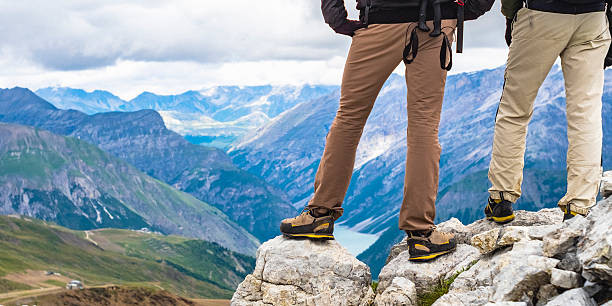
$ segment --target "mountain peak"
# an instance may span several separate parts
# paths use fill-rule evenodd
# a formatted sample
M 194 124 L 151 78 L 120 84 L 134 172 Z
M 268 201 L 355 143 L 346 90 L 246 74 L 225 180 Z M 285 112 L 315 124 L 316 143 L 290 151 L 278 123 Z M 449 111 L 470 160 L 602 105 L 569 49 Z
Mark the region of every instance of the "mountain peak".
M 20 87 L 16 87 L 9 89 L 0 89 L 0 114 L 5 113 L 12 110 L 19 109 L 35 109 L 58 110 L 54 106 L 41 98 L 29 89 Z

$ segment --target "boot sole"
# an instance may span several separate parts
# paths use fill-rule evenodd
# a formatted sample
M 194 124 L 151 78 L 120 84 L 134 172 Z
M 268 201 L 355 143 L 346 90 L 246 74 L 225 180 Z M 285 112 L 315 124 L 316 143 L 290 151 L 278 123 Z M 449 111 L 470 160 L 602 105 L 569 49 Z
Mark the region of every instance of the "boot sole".
M 284 236 L 290 238 L 306 238 L 314 240 L 333 240 L 335 239 L 333 235 L 331 234 L 317 234 L 313 233 L 299 234 L 293 234 L 283 233 Z
M 502 217 L 497 217 L 493 216 L 487 217 L 487 220 L 493 221 L 496 223 L 501 224 L 505 224 L 510 222 L 514 220 L 515 219 L 515 215 L 513 214 L 508 216 Z
M 430 261 L 436 258 L 450 253 L 454 251 L 455 251 L 456 248 L 453 248 L 453 249 L 435 253 L 430 254 L 416 257 L 410 257 L 409 259 L 410 261 L 419 262 L 425 262 Z

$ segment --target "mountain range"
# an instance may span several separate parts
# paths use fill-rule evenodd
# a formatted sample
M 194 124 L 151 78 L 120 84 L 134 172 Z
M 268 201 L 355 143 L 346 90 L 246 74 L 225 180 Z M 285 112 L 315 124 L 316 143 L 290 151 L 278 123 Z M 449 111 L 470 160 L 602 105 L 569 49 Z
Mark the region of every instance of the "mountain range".
M 109 92 L 100 90 L 89 92 L 83 90 L 64 87 L 50 87 L 37 90 L 37 94 L 61 109 L 74 109 L 89 114 L 116 111 L 136 111 L 146 109 L 157 110 L 162 116 L 166 125 L 171 129 L 197 144 L 211 145 L 223 148 L 250 131 L 265 124 L 272 118 L 300 103 L 327 94 L 336 88 L 336 86 L 315 85 L 291 86 L 267 86 L 220 86 L 207 88 L 196 91 L 189 91 L 176 95 L 159 95 L 148 92 L 144 92 L 133 99 L 126 101 L 121 99 Z
M 495 115 L 503 84 L 504 67 L 494 69 L 453 75 L 448 78 L 440 128 L 440 140 L 442 147 L 440 178 L 436 222 L 443 221 L 454 215 L 466 224 L 482 217 L 482 201 L 486 200 L 488 184 L 487 174 Z M 382 89 L 364 131 L 358 150 L 354 174 L 344 203 L 345 213 L 339 224 L 361 232 L 380 235 L 379 240 L 358 257 L 369 264 L 375 276 L 383 263 L 385 251 L 402 238 L 402 232 L 397 229 L 397 216 L 401 201 L 404 170 L 406 114 L 405 98 L 406 93 L 404 77 L 392 75 Z M 331 86 L 303 101 L 296 99 L 276 115 L 266 114 L 269 119 L 259 121 L 262 126 L 250 125 L 239 133 L 248 132 L 242 137 L 231 137 L 226 140 L 227 150 L 234 164 L 282 191 L 296 208 L 304 205 L 312 194 L 313 180 L 324 146 L 326 136 L 338 106 L 339 88 Z M 517 204 L 517 208 L 532 210 L 554 206 L 565 191 L 565 152 L 567 148 L 564 83 L 561 71 L 556 65 L 544 83 L 536 100 L 534 115 L 528 131 L 525 176 L 523 184 L 524 195 Z M 217 112 L 211 107 L 196 111 L 178 106 L 189 96 L 210 95 L 217 90 L 192 92 L 166 99 L 158 99 L 152 94 L 145 95 L 152 102 L 131 105 L 158 108 L 170 129 L 201 123 L 207 118 L 238 121 L 245 116 L 258 117 L 262 109 L 242 106 L 253 106 L 252 93 L 244 94 L 238 90 L 222 97 L 231 105 L 236 101 L 236 107 L 229 107 L 238 114 L 233 117 L 223 117 L 227 112 Z M 612 130 L 612 74 L 607 72 L 603 107 L 604 139 L 609 138 Z M 604 169 L 612 168 L 612 143 L 604 141 Z M 180 133 L 193 141 L 220 136 L 215 132 L 204 132 L 196 136 Z M 173 104 L 173 109 L 162 109 L 161 105 Z M 219 125 L 222 130 L 230 127 Z
M 95 145 L 114 156 L 132 165 L 149 175 L 218 208 L 230 218 L 261 240 L 266 240 L 277 234 L 278 223 L 284 218 L 293 214 L 295 209 L 287 201 L 285 193 L 268 184 L 260 178 L 236 167 L 226 153 L 218 149 L 192 144 L 176 133 L 167 129 L 158 113 L 151 110 L 144 110 L 133 112 L 113 112 L 88 115 L 76 110 L 60 110 L 27 89 L 15 88 L 0 91 L 0 121 L 34 126 L 58 134 L 74 137 Z

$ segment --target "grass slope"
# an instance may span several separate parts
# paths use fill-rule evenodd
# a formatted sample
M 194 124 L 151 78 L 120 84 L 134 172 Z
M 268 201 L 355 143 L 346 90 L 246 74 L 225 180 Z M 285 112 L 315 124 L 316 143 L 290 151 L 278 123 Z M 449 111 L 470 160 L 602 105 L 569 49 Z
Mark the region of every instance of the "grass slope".
M 254 267 L 255 262 L 254 258 L 232 252 L 214 243 L 175 236 L 165 236 L 117 229 L 99 230 L 88 233 L 70 230 L 51 223 L 25 217 L 0 216 L 0 279 L 7 274 L 23 272 L 27 270 L 50 270 L 57 271 L 72 278 L 83 280 L 86 285 L 117 284 L 159 287 L 182 296 L 197 298 L 229 298 L 240 280 Z
M 75 230 L 82 230 L 98 228 L 113 228 L 136 229 L 146 227 L 168 234 L 174 234 L 212 241 L 244 254 L 253 254 L 258 244 L 258 240 L 232 221 L 220 210 L 143 173 L 121 160 L 84 141 L 75 138 L 56 135 L 46 131 L 24 126 L 0 123 L 0 214 L 20 214 L 57 223 Z

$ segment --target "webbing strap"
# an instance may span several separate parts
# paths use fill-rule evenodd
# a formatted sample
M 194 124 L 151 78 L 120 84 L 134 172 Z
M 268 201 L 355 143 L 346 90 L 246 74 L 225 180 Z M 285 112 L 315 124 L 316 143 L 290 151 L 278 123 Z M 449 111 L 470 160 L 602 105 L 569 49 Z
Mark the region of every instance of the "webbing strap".
M 462 53 L 463 51 L 463 45 L 464 23 L 465 19 L 464 10 L 464 4 L 463 0 L 457 0 L 458 7 L 457 14 L 457 39 L 456 52 L 458 53 Z
M 419 42 L 418 43 L 417 27 L 415 27 L 412 31 L 410 35 L 410 39 L 408 43 L 405 47 L 403 53 L 403 60 L 406 65 L 410 64 L 413 62 L 417 55 Z M 410 59 L 409 56 L 412 55 Z
M 449 41 L 446 33 L 442 31 L 443 39 L 442 44 L 440 52 L 440 60 L 441 68 L 444 70 L 450 71 L 452 68 L 452 46 Z M 448 66 L 446 63 L 447 53 L 448 51 L 449 61 Z

